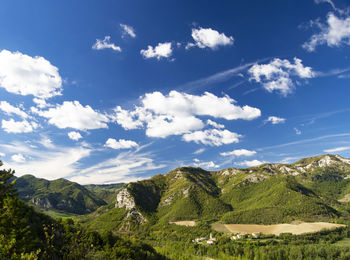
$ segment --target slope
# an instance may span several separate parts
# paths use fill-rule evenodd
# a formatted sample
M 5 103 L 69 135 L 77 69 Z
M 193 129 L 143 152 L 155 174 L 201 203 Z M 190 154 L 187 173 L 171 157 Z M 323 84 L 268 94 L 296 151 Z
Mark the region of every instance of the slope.
M 99 198 L 83 186 L 73 182 L 63 179 L 59 179 L 51 181 L 43 179 L 37 178 L 31 175 L 25 175 L 16 179 L 16 190 L 18 190 L 19 198 L 29 203 L 34 205 L 40 209 L 49 210 L 47 209 L 63 211 L 67 213 L 82 214 L 92 212 L 102 205 L 106 205 L 106 202 Z

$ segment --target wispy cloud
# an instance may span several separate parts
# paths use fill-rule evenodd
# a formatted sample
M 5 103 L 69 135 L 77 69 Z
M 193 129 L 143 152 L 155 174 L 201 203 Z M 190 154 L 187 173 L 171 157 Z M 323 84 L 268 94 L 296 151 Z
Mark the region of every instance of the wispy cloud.
M 94 184 L 105 183 L 115 183 L 135 181 L 146 178 L 148 177 L 144 174 L 148 171 L 159 169 L 166 167 L 166 165 L 162 164 L 157 164 L 154 162 L 152 153 L 148 152 L 139 153 L 140 150 L 133 151 L 123 152 L 119 154 L 114 158 L 108 159 L 102 162 L 88 168 L 81 170 L 78 175 L 73 176 L 68 179 L 83 184 L 96 183 Z
M 345 146 L 341 147 L 338 147 L 329 149 L 325 149 L 324 152 L 329 153 L 334 153 L 343 151 L 350 150 L 350 146 Z
M 246 69 L 259 62 L 261 62 L 268 59 L 269 58 L 264 58 L 266 59 L 262 59 L 252 62 L 246 63 L 242 65 L 214 74 L 210 76 L 206 77 L 196 80 L 188 82 L 177 87 L 178 90 L 182 90 L 188 92 L 190 92 L 205 87 L 229 80 L 231 78 L 234 76 L 238 76 L 241 77 L 241 72 L 246 70 Z
M 104 36 L 106 37 L 102 40 L 100 39 L 96 39 L 96 41 L 94 45 L 93 44 L 92 49 L 96 50 L 111 49 L 118 52 L 121 52 L 122 50 L 121 48 L 113 43 L 110 42 L 111 37 L 109 36 Z
M 302 144 L 321 140 L 334 138 L 341 137 L 346 137 L 350 136 L 350 133 L 342 133 L 338 134 L 334 134 L 321 136 L 313 138 L 310 138 L 292 142 L 289 142 L 281 144 L 269 146 L 267 146 L 256 149 L 258 151 L 262 151 L 272 149 L 285 147 Z

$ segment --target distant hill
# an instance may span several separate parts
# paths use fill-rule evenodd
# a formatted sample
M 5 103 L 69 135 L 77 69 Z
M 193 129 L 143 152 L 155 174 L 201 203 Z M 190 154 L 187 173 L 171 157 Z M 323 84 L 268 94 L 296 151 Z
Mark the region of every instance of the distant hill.
M 98 184 L 100 185 L 94 184 L 84 185 L 84 187 L 95 195 L 99 198 L 103 200 L 107 203 L 111 203 L 115 202 L 116 198 L 117 191 L 118 191 L 126 184 L 122 183 L 117 183 L 115 184 Z
M 157 175 L 147 180 L 127 184 L 117 193 L 115 207 L 110 206 L 102 208 L 82 221 L 88 226 L 98 230 L 102 223 L 111 229 L 124 231 L 143 224 L 154 225 L 171 221 L 188 220 L 199 220 L 220 221 L 226 223 L 261 223 L 266 224 L 290 222 L 295 220 L 312 221 L 329 221 L 339 218 L 350 219 L 349 209 L 350 185 L 350 160 L 334 155 L 323 155 L 304 159 L 292 164 L 264 164 L 260 166 L 246 169 L 240 169 L 230 168 L 215 172 L 206 171 L 200 168 L 186 167 L 178 168 L 164 175 Z
M 68 213 L 79 214 L 86 214 L 94 211 L 99 207 L 107 204 L 107 202 L 102 199 L 87 188 L 83 186 L 65 179 L 59 179 L 51 181 L 43 179 L 37 178 L 31 175 L 25 175 L 17 179 L 15 187 L 18 191 L 19 198 L 29 203 L 34 205 L 40 209 L 51 210 L 56 210 Z
M 147 244 L 135 240 L 131 241 L 114 235 L 110 232 L 102 236 L 98 233 L 83 229 L 79 226 L 74 224 L 74 220 L 70 219 L 62 221 L 62 219 L 56 220 L 44 214 L 38 212 L 26 203 L 19 199 L 16 190 L 13 186 L 13 172 L 10 170 L 0 170 L 0 259 L 167 259 L 156 252 L 154 248 Z M 29 183 L 45 192 L 48 188 L 45 184 L 54 189 L 62 190 L 62 186 L 73 185 L 72 183 L 64 180 L 60 180 L 49 182 L 41 179 L 37 179 L 32 176 L 24 176 L 19 182 L 26 187 Z M 75 188 L 70 187 L 71 190 L 75 191 Z M 30 189 L 25 190 L 30 193 Z M 2 163 L 0 160 L 0 167 Z

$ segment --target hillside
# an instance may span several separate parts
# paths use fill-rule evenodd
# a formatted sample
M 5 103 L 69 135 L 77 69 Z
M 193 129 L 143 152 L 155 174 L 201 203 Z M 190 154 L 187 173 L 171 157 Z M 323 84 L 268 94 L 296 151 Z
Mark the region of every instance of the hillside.
M 25 175 L 16 179 L 15 187 L 18 191 L 19 198 L 35 206 L 41 210 L 55 210 L 67 213 L 78 214 L 86 214 L 94 211 L 99 207 L 107 204 L 106 202 L 88 189 L 81 185 L 64 179 L 60 179 L 49 181 L 44 179 L 36 178 L 31 175 Z
M 81 227 L 74 224 L 73 220 L 69 219 L 65 221 L 60 220 L 56 220 L 44 214 L 36 212 L 33 208 L 19 199 L 13 181 L 13 171 L 0 170 L 0 259 L 167 259 L 156 252 L 150 245 L 133 240 L 132 241 L 116 236 L 109 232 L 102 236 L 95 232 L 81 229 Z M 0 160 L 0 167 L 2 163 Z
M 117 190 L 118 191 L 126 184 L 122 183 L 117 183 L 115 184 L 99 184 L 101 185 L 94 184 L 84 185 L 85 188 L 91 192 L 100 199 L 104 200 L 107 204 L 115 202 Z
M 125 185 L 116 196 L 116 202 L 114 206 L 106 207 L 86 218 L 81 222 L 98 230 L 102 221 L 112 228 L 122 231 L 133 229 L 139 225 L 160 225 L 173 221 L 186 220 L 209 221 L 220 221 L 224 223 L 259 223 L 263 224 L 288 223 L 296 220 L 301 221 L 332 221 L 336 219 L 350 219 L 349 213 L 350 203 L 346 199 L 350 193 L 350 160 L 335 155 L 323 155 L 304 159 L 292 164 L 264 164 L 260 166 L 246 169 L 230 168 L 214 172 L 205 171 L 199 168 L 187 167 L 178 168 L 164 175 L 156 175 L 149 179 Z

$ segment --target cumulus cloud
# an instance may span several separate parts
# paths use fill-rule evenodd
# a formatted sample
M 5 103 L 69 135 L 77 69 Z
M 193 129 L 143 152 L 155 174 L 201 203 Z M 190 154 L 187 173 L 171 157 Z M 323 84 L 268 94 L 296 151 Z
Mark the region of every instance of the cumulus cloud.
M 72 131 L 68 133 L 68 137 L 72 140 L 77 141 L 82 138 L 81 134 L 78 132 Z
M 33 101 L 36 105 L 38 107 L 42 109 L 42 108 L 46 108 L 46 107 L 50 106 L 50 105 L 46 103 L 45 99 L 35 98 L 34 97 Z
M 280 124 L 285 122 L 286 120 L 286 119 L 275 116 L 269 116 L 265 122 L 269 122 L 274 125 L 276 124 Z
M 210 129 L 208 130 L 200 131 L 196 131 L 186 134 L 183 135 L 182 139 L 187 142 L 191 142 L 192 141 L 196 143 L 201 143 L 205 145 L 216 146 L 220 146 L 225 144 L 238 143 L 239 141 L 239 137 L 241 137 L 242 136 L 238 134 L 227 130 Z
M 28 133 L 33 131 L 39 126 L 37 123 L 33 122 L 29 122 L 26 120 L 20 121 L 16 121 L 13 119 L 9 119 L 11 120 L 2 120 L 2 130 L 3 128 L 5 132 L 10 133 Z
M 329 153 L 335 153 L 344 151 L 349 150 L 350 150 L 350 146 L 345 146 L 343 147 L 338 147 L 329 149 L 325 149 L 324 152 Z
M 83 106 L 77 101 L 66 101 L 61 105 L 57 104 L 56 106 L 44 111 L 35 110 L 33 111 L 43 117 L 49 119 L 49 123 L 59 128 L 71 128 L 81 130 L 87 130 L 103 128 L 108 128 L 107 123 L 109 120 L 107 116 L 92 109 L 89 105 Z
M 252 160 L 250 161 L 246 160 L 241 162 L 238 162 L 234 163 L 238 166 L 245 167 L 253 167 L 258 166 L 267 162 L 260 161 L 255 159 L 256 160 Z
M 315 51 L 317 45 L 322 45 L 327 44 L 327 46 L 332 47 L 338 47 L 343 44 L 350 45 L 350 17 L 338 17 L 333 13 L 329 13 L 327 20 L 327 24 L 323 24 L 317 21 L 313 23 L 319 28 L 320 32 L 317 34 L 312 35 L 308 42 L 306 42 L 301 46 L 305 49 L 310 52 Z
M 199 27 L 201 28 L 194 28 L 193 27 L 191 36 L 195 42 L 193 43 L 188 43 L 186 47 L 186 49 L 196 46 L 200 48 L 209 48 L 214 50 L 221 46 L 232 45 L 233 45 L 234 39 L 232 36 L 227 36 L 223 33 L 219 33 L 219 32 L 210 28 L 203 28 Z
M 206 169 L 219 168 L 220 166 L 215 164 L 213 161 L 209 161 L 209 162 L 202 161 L 196 158 L 195 160 L 194 158 L 194 161 L 193 166 L 196 167 L 204 168 Z
M 244 157 L 252 156 L 256 154 L 256 151 L 253 151 L 245 149 L 236 149 L 238 150 L 234 150 L 229 152 L 223 152 L 219 154 L 222 156 L 236 156 L 234 157 L 246 156 Z
M 26 161 L 25 157 L 21 154 L 15 154 L 11 156 L 11 160 L 14 162 L 19 163 L 24 163 Z
M 4 153 L 0 152 L 0 157 L 5 157 L 7 155 Z
M 285 59 L 283 60 L 276 58 L 268 64 L 256 64 L 251 67 L 248 71 L 250 75 L 250 79 L 262 84 L 263 87 L 269 92 L 277 91 L 284 96 L 286 96 L 292 92 L 295 87 L 295 83 L 292 77 L 296 77 L 304 79 L 313 78 L 315 75 L 311 67 L 307 67 L 302 64 L 302 60 L 294 57 L 294 64 Z
M 167 96 L 159 92 L 148 93 L 140 98 L 141 106 L 137 106 L 131 111 L 125 110 L 118 106 L 114 109 L 115 114 L 111 116 L 115 121 L 125 129 L 129 129 L 146 128 L 146 135 L 152 137 L 157 137 L 164 138 L 171 135 L 181 135 L 196 130 L 202 129 L 205 125 L 199 116 L 210 116 L 216 118 L 222 118 L 228 120 L 234 120 L 238 119 L 251 120 L 260 116 L 261 112 L 259 109 L 248 106 L 241 107 L 235 104 L 237 102 L 228 96 L 219 97 L 207 92 L 200 96 L 183 93 L 175 91 L 171 91 Z
M 121 48 L 113 43 L 110 42 L 111 37 L 109 36 L 104 36 L 106 37 L 102 40 L 100 39 L 96 39 L 96 41 L 94 45 L 93 44 L 92 49 L 96 50 L 111 49 L 118 52 L 121 52 L 122 50 Z
M 2 50 L 0 53 L 0 87 L 11 93 L 22 95 L 32 95 L 38 98 L 45 99 L 50 98 L 54 96 L 61 95 L 62 87 L 62 80 L 58 72 L 58 68 L 52 65 L 49 61 L 42 57 L 38 56 L 33 57 L 17 52 L 11 52 L 7 50 Z
M 225 127 L 223 124 L 219 124 L 209 119 L 207 121 L 207 125 L 209 125 L 215 128 L 220 128 L 218 129 L 223 128 L 225 128 Z
M 14 114 L 20 116 L 20 117 L 25 119 L 28 118 L 27 112 L 26 114 L 21 108 L 13 106 L 6 101 L 1 101 L 0 104 L 0 110 L 1 110 L 8 115 L 10 115 Z
M 140 52 L 140 53 L 145 59 L 155 58 L 159 60 L 162 58 L 169 58 L 172 54 L 173 51 L 171 42 L 167 42 L 163 43 L 159 43 L 156 47 L 148 46 L 147 49 L 142 49 Z
M 123 38 L 128 35 L 129 36 L 133 38 L 137 37 L 136 36 L 135 31 L 133 27 L 125 24 L 120 24 L 120 26 L 122 29 L 123 30 L 122 35 Z
M 129 140 L 120 139 L 117 141 L 116 139 L 110 138 L 106 141 L 105 146 L 113 149 L 129 149 L 134 147 L 138 147 L 138 144 L 136 142 Z

